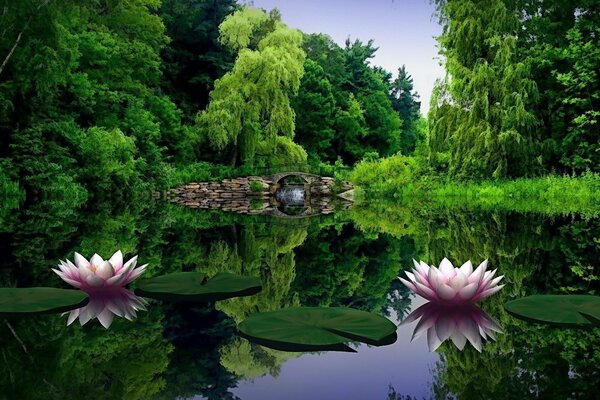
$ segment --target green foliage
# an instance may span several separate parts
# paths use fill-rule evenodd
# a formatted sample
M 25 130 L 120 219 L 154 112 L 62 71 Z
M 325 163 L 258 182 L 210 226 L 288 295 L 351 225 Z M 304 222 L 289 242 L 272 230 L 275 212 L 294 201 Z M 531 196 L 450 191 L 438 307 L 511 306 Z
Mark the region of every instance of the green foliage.
M 161 4 L 160 15 L 165 25 L 167 34 L 171 40 L 162 52 L 164 81 L 162 85 L 171 98 L 183 112 L 185 120 L 191 122 L 198 109 L 204 109 L 208 103 L 210 91 L 214 88 L 214 81 L 222 76 L 231 69 L 234 59 L 231 53 L 219 43 L 219 26 L 223 21 L 237 6 L 234 0 L 217 1 L 205 0 L 163 0 Z
M 305 165 L 308 157 L 306 152 L 303 147 L 293 142 L 289 137 L 277 136 L 270 139 L 257 143 L 256 148 L 256 155 L 257 165 L 262 166 L 272 166 L 276 168 L 279 166 L 283 167 L 291 165 Z
M 262 192 L 264 188 L 263 187 L 261 183 L 257 181 L 253 181 L 251 182 L 250 183 L 250 190 L 253 192 Z
M 371 161 L 366 160 L 359 163 L 350 176 L 351 181 L 356 184 L 365 201 L 387 201 L 393 199 L 411 207 L 422 205 L 426 203 L 437 206 L 490 210 L 499 210 L 527 212 L 540 212 L 553 215 L 564 214 L 580 214 L 590 217 L 597 216 L 600 212 L 600 178 L 598 174 L 588 173 L 578 177 L 550 175 L 538 178 L 522 178 L 511 180 L 465 182 L 448 181 L 437 177 L 422 167 L 425 163 L 423 159 L 416 157 L 397 156 Z
M 423 132 L 418 125 L 420 118 L 420 104 L 417 93 L 413 93 L 413 80 L 406 70 L 404 64 L 398 71 L 398 75 L 394 81 L 390 84 L 390 95 L 392 99 L 392 106 L 398 113 L 402 121 L 402 129 L 400 149 L 403 154 L 407 155 L 412 154 L 415 150 L 417 143 L 424 139 Z
M 214 90 L 211 94 L 208 108 L 199 115 L 198 121 L 200 128 L 209 138 L 212 145 L 218 150 L 222 150 L 230 144 L 239 149 L 239 158 L 243 164 L 254 164 L 258 144 L 267 140 L 275 141 L 277 136 L 294 137 L 294 113 L 290 105 L 289 96 L 298 90 L 303 72 L 304 53 L 301 47 L 302 37 L 301 32 L 289 28 L 278 20 L 278 15 L 267 16 L 263 11 L 246 7 L 226 18 L 220 28 L 220 41 L 239 53 L 232 70 L 216 81 Z M 255 38 L 256 33 L 261 35 Z
M 401 120 L 392 106 L 389 83 L 385 81 L 377 67 L 373 67 L 369 64 L 376 51 L 372 41 L 365 44 L 359 41 L 347 42 L 345 48 L 341 48 L 327 36 L 320 34 L 313 34 L 304 36 L 304 48 L 308 58 L 305 64 L 305 72 L 298 95 L 294 100 L 294 109 L 297 116 L 296 123 L 296 140 L 306 148 L 312 163 L 324 162 L 333 163 L 340 157 L 345 164 L 353 164 L 364 157 L 366 153 L 376 153 L 380 155 L 390 155 L 400 150 Z
M 439 83 L 431 101 L 432 106 L 429 114 L 430 128 L 430 152 L 450 152 L 448 173 L 454 177 L 487 178 L 500 178 L 527 175 L 533 172 L 535 158 L 540 153 L 533 130 L 537 121 L 529 106 L 530 101 L 537 99 L 536 83 L 531 79 L 527 64 L 519 60 L 517 51 L 518 15 L 501 0 L 485 2 L 462 0 L 449 2 L 438 2 L 444 31 L 440 38 L 441 54 L 446 57 L 447 78 Z

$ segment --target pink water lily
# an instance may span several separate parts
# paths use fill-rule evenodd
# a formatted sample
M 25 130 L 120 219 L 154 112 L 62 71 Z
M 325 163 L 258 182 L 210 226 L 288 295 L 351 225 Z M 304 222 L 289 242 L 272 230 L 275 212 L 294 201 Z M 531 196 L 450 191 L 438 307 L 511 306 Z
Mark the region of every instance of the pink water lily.
M 108 329 L 113 321 L 114 315 L 124 318 L 131 321 L 137 316 L 137 311 L 146 310 L 147 301 L 128 290 L 122 287 L 114 287 L 94 291 L 89 294 L 89 301 L 87 305 L 63 314 L 69 314 L 67 325 L 72 324 L 77 318 L 82 326 L 92 319 L 97 318 L 102 325 Z
M 52 269 L 63 280 L 71 285 L 87 292 L 100 290 L 104 288 L 123 287 L 141 275 L 145 270 L 147 264 L 136 268 L 137 260 L 137 256 L 132 258 L 124 264 L 122 252 L 119 250 L 107 261 L 103 260 L 98 254 L 94 254 L 89 261 L 80 254 L 75 251 L 74 256 L 75 264 L 68 260 L 64 261 L 60 260 L 59 269 Z
M 467 261 L 459 268 L 455 268 L 448 259 L 444 258 L 441 262 L 439 268 L 429 266 L 422 261 L 418 263 L 413 259 L 415 268 L 410 272 L 405 272 L 410 281 L 399 277 L 403 284 L 417 294 L 432 302 L 454 305 L 473 303 L 490 296 L 499 291 L 505 285 L 497 285 L 504 276 L 494 277 L 496 270 L 486 272 L 488 261 L 484 260 L 474 271 L 471 261 Z
M 481 309 L 472 304 L 457 306 L 442 306 L 436 303 L 428 302 L 413 312 L 403 320 L 400 326 L 407 324 L 419 319 L 412 336 L 411 341 L 426 333 L 429 351 L 435 351 L 446 339 L 451 339 L 455 346 L 462 351 L 467 341 L 478 351 L 481 352 L 483 340 L 491 339 L 496 340 L 495 334 L 502 332 L 501 326 Z

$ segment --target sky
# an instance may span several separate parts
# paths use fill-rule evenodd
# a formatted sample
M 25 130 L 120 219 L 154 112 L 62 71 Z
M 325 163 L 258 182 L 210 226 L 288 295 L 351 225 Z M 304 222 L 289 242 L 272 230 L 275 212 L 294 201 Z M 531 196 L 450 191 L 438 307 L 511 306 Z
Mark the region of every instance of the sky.
M 245 2 L 267 10 L 277 8 L 281 11 L 283 20 L 287 25 L 301 30 L 307 33 L 326 33 L 342 47 L 348 37 L 366 42 L 371 38 L 379 49 L 371 62 L 382 67 L 396 75 L 399 67 L 405 63 L 408 73 L 413 76 L 414 87 L 421 97 L 421 113 L 426 114 L 429 108 L 429 102 L 435 80 L 444 76 L 443 68 L 440 63 L 435 37 L 441 33 L 441 27 L 433 17 L 434 7 L 429 0 L 254 0 Z

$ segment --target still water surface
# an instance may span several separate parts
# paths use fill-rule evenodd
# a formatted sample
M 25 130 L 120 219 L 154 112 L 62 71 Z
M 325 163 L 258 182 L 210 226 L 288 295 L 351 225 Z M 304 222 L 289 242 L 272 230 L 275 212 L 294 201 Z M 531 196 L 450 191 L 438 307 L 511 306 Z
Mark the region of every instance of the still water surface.
M 594 398 L 600 385 L 600 339 L 599 330 L 575 330 L 536 325 L 514 319 L 503 310 L 504 302 L 535 293 L 598 293 L 600 222 L 598 218 L 473 212 L 462 210 L 421 210 L 399 207 L 355 208 L 330 215 L 291 220 L 198 210 L 157 202 L 152 204 L 100 207 L 94 211 L 81 212 L 33 204 L 0 220 L 1 286 L 40 286 L 67 287 L 50 269 L 77 251 L 88 257 L 95 252 L 107 257 L 120 248 L 128 257 L 138 254 L 141 263 L 149 263 L 146 277 L 179 271 L 201 271 L 211 275 L 223 270 L 262 278 L 263 290 L 256 295 L 208 304 L 151 302 L 133 323 L 118 317 L 107 330 L 96 321 L 66 326 L 66 317 L 55 314 L 23 318 L 3 317 L 0 326 L 0 399 L 173 399 L 177 398 L 262 400 L 277 399 L 411 399 Z M 468 344 L 462 352 L 449 341 L 432 353 L 424 336 L 410 342 L 415 324 L 399 326 L 397 342 L 388 346 L 353 345 L 358 352 L 291 353 L 273 350 L 250 343 L 236 334 L 236 325 L 253 313 L 295 306 L 347 306 L 384 315 L 397 324 L 425 301 L 414 297 L 395 277 L 411 267 L 413 257 L 435 265 L 445 256 L 458 265 L 470 258 L 476 264 L 486 259 L 505 276 L 505 289 L 479 305 L 504 328 L 495 341 L 484 341 L 481 353 Z

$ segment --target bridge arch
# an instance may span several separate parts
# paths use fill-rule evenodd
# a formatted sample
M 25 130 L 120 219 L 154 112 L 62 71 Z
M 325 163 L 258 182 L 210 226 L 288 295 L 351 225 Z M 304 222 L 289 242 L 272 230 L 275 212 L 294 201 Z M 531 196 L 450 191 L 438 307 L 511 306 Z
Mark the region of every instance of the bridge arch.
M 279 185 L 280 182 L 289 177 L 294 176 L 301 178 L 305 183 L 310 183 L 315 180 L 321 178 L 317 175 L 301 172 L 281 172 L 283 173 L 278 173 L 267 176 L 265 178 L 271 181 L 275 185 Z

